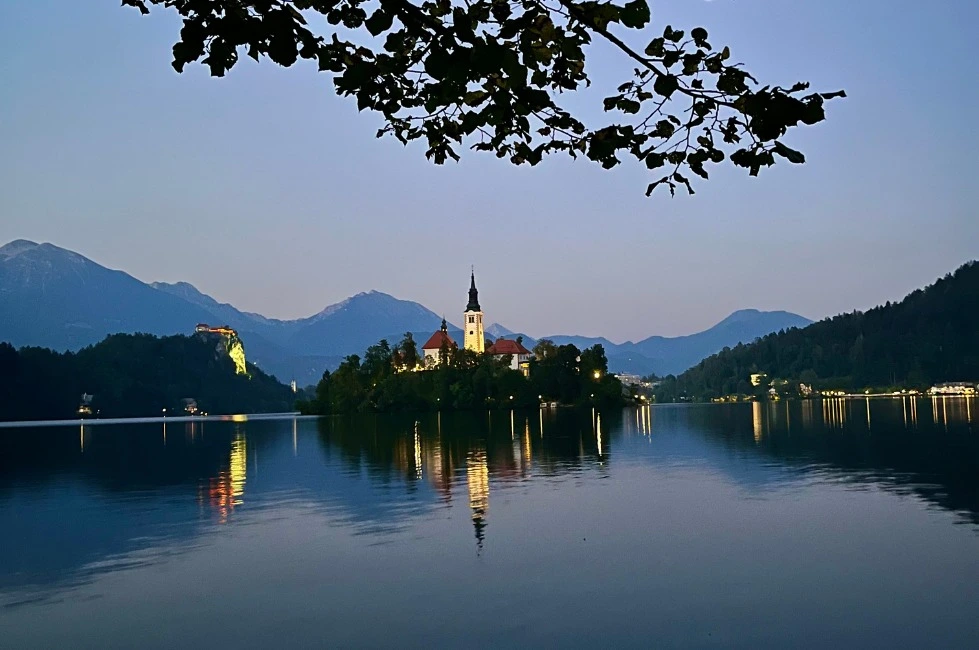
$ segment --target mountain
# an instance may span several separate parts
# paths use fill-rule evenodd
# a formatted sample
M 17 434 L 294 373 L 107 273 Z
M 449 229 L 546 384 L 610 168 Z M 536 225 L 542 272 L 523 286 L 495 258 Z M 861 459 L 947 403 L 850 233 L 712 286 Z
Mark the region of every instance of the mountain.
M 194 324 L 211 317 L 207 310 L 172 295 L 158 291 L 122 271 L 110 270 L 78 254 L 52 245 L 16 240 L 0 248 L 0 339 L 16 346 L 42 346 L 58 350 L 77 349 L 100 341 L 111 332 L 142 332 L 156 334 L 170 334 L 191 331 Z
M 732 347 L 741 343 L 749 343 L 760 337 L 785 329 L 796 327 L 804 327 L 812 323 L 810 319 L 784 311 L 761 311 L 754 309 L 746 309 L 735 312 L 709 329 L 691 335 L 667 338 L 655 336 L 644 339 L 635 344 L 635 352 L 651 360 L 657 375 L 675 374 L 684 371 L 708 356 L 728 347 Z
M 401 300 L 377 291 L 359 294 L 328 307 L 310 318 L 282 321 L 238 310 L 230 304 L 218 302 L 186 282 L 147 284 L 123 272 L 106 268 L 79 254 L 47 243 L 15 240 L 0 248 L 0 339 L 17 347 L 34 346 L 73 351 L 100 341 L 110 334 L 140 332 L 161 335 L 187 334 L 199 323 L 228 325 L 236 329 L 245 343 L 248 359 L 286 382 L 294 378 L 302 385 L 316 382 L 325 368 L 335 367 L 346 354 L 361 353 L 367 346 L 385 337 L 395 343 L 407 330 L 427 335 L 439 327 L 442 317 L 414 302 Z
M 385 337 L 393 344 L 399 341 L 405 332 L 426 332 L 430 334 L 440 327 L 443 317 L 415 302 L 401 300 L 377 290 L 354 295 L 339 303 L 330 306 L 312 317 L 298 321 L 296 329 L 287 339 L 290 348 L 316 354 L 361 354 L 368 346 Z
M 498 323 L 494 322 L 484 328 L 484 334 L 489 338 L 494 339 L 501 338 L 511 338 L 515 336 L 515 333 L 507 328 Z
M 979 381 L 979 263 L 971 262 L 924 289 L 914 291 L 898 303 L 888 303 L 865 312 L 854 312 L 823 320 L 807 327 L 771 334 L 754 343 L 735 347 L 707 358 L 677 377 L 675 385 L 665 388 L 675 396 L 684 395 L 701 399 L 736 393 L 751 393 L 747 378 L 752 373 L 765 373 L 774 378 L 813 383 L 818 387 L 857 390 L 873 387 L 901 386 L 919 388 L 945 381 Z
M 169 283 L 159 282 L 149 284 L 153 288 L 178 297 L 205 309 L 219 320 L 221 324 L 225 324 L 239 330 L 246 330 L 254 328 L 268 328 L 286 333 L 294 322 L 271 319 L 255 313 L 241 311 L 227 303 L 220 303 L 211 297 L 201 292 L 194 286 L 186 282 Z
M 74 252 L 53 245 L 16 240 L 0 248 L 0 339 L 19 347 L 28 345 L 75 350 L 96 343 L 112 333 L 142 332 L 160 335 L 188 334 L 197 323 L 232 326 L 244 342 L 248 360 L 285 381 L 296 379 L 301 386 L 317 382 L 324 369 L 335 368 L 346 354 L 363 354 L 365 348 L 383 338 L 394 344 L 410 330 L 420 346 L 440 325 L 442 316 L 415 302 L 404 300 L 376 291 L 361 293 L 327 307 L 313 316 L 292 320 L 273 319 L 217 301 L 187 282 L 146 284 L 121 271 L 108 269 Z M 548 336 L 558 344 L 573 343 L 583 349 L 599 342 L 605 346 L 611 371 L 664 374 L 681 372 L 711 353 L 787 327 L 803 325 L 810 322 L 795 314 L 747 310 L 736 313 L 705 332 L 678 338 L 651 337 L 635 343 L 614 344 L 607 339 L 570 336 Z M 513 331 L 495 322 L 484 329 L 490 339 L 519 336 Z M 450 334 L 461 343 L 462 331 L 450 323 Z M 533 347 L 537 340 L 523 333 L 525 346 Z
M 813 322 L 796 314 L 783 311 L 761 311 L 754 309 L 746 309 L 735 312 L 709 329 L 690 335 L 675 337 L 652 336 L 635 343 L 631 342 L 616 344 L 603 337 L 587 337 L 558 335 L 545 337 L 559 344 L 573 344 L 582 349 L 599 343 L 605 348 L 610 370 L 644 375 L 652 373 L 659 375 L 677 374 L 689 368 L 704 358 L 725 348 L 752 341 L 767 334 L 794 327 L 803 327 Z

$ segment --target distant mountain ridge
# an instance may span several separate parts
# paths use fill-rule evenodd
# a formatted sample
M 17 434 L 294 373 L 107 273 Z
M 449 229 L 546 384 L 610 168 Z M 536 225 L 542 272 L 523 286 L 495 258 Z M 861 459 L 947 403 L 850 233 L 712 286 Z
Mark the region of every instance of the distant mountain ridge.
M 979 262 L 970 262 L 925 288 L 911 292 L 900 303 L 889 302 L 864 312 L 856 311 L 825 319 L 804 328 L 770 334 L 752 343 L 727 349 L 706 358 L 680 375 L 672 384 L 663 387 L 663 396 L 668 399 L 680 398 L 709 399 L 732 394 L 750 394 L 749 376 L 753 373 L 766 373 L 770 378 L 786 380 L 793 385 L 803 383 L 822 388 L 856 391 L 893 387 L 922 388 L 941 382 L 979 382 Z
M 693 334 L 675 337 L 652 336 L 637 342 L 614 343 L 602 337 L 585 337 L 557 335 L 545 337 L 559 344 L 571 343 L 581 348 L 601 343 L 605 348 L 611 367 L 615 367 L 624 372 L 664 375 L 680 373 L 706 357 L 728 347 L 752 341 L 773 332 L 810 325 L 811 320 L 793 313 L 782 311 L 760 311 L 756 309 L 743 309 L 735 312 L 707 330 Z
M 440 326 L 442 316 L 420 304 L 376 291 L 361 292 L 304 319 L 280 320 L 237 309 L 233 305 L 219 302 L 186 282 L 147 284 L 121 271 L 108 269 L 77 253 L 49 244 L 17 239 L 0 248 L 0 339 L 16 346 L 38 346 L 61 350 L 75 350 L 101 341 L 107 334 L 137 332 L 166 335 L 190 332 L 197 323 L 226 324 L 237 330 L 244 341 L 249 360 L 286 382 L 294 378 L 302 385 L 314 383 L 326 368 L 335 367 L 347 354 L 362 354 L 366 347 L 385 337 L 394 344 L 409 330 L 419 343 Z M 603 343 L 613 371 L 643 374 L 678 373 L 716 351 L 783 329 L 808 324 L 810 320 L 787 312 L 763 312 L 742 309 L 704 332 L 682 337 L 667 338 L 654 336 L 635 343 L 614 344 L 606 339 L 560 335 L 548 337 L 558 343 L 573 343 L 581 347 Z M 495 322 L 485 328 L 489 338 L 514 337 L 519 334 Z M 461 342 L 461 329 L 450 323 L 450 336 Z M 534 337 L 522 335 L 529 348 L 537 342 Z

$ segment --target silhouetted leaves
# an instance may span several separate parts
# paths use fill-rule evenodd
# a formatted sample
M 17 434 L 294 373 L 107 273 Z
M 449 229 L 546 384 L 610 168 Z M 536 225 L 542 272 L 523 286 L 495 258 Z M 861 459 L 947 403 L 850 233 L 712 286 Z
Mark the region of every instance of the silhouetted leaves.
M 729 160 L 753 174 L 775 162 L 775 154 L 797 164 L 805 157 L 780 141 L 792 127 L 825 120 L 824 101 L 846 95 L 841 91 L 803 95 L 809 84 L 799 82 L 788 89 L 760 85 L 739 63 L 730 63 L 730 48 L 713 49 L 703 26 L 687 32 L 668 26 L 639 52 L 615 32 L 642 29 L 652 16 L 647 0 L 631 0 L 623 4 L 593 0 L 511 0 L 305 0 L 121 0 L 145 14 L 153 4 L 172 8 L 184 19 L 171 64 L 179 72 L 195 61 L 207 66 L 213 76 L 223 76 L 237 63 L 240 50 L 257 61 L 265 57 L 287 68 L 302 60 L 316 61 L 318 71 L 332 74 L 337 93 L 355 98 L 359 109 L 377 111 L 386 122 L 377 135 L 392 135 L 404 144 L 421 139 L 427 145 L 425 156 L 439 164 L 458 157 L 459 146 L 490 152 L 515 164 L 536 164 L 547 154 L 561 152 L 576 158 L 580 153 L 609 169 L 630 157 L 663 174 L 648 187 L 668 186 L 672 193 L 678 184 L 693 192 L 681 171 L 682 166 L 707 179 L 706 165 Z M 563 93 L 589 86 L 584 48 L 596 39 L 607 41 L 634 69 L 615 95 L 603 99 L 605 111 L 616 111 L 626 123 L 588 124 L 563 106 Z

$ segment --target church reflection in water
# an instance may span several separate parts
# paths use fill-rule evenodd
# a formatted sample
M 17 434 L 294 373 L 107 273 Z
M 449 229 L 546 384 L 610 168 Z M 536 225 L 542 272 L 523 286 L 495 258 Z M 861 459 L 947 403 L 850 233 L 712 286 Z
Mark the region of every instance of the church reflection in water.
M 440 501 L 449 505 L 459 490 L 465 490 L 478 550 L 483 548 L 487 532 L 491 489 L 502 489 L 527 479 L 532 473 L 557 474 L 601 468 L 610 451 L 607 419 L 619 426 L 625 412 L 605 415 L 589 411 L 568 410 L 560 413 L 544 409 L 539 411 L 498 411 L 481 413 L 438 413 L 414 416 L 411 420 L 394 416 L 375 418 L 372 422 L 384 421 L 384 425 L 365 427 L 363 418 L 327 418 L 318 422 L 321 441 L 328 449 L 340 451 L 343 458 L 358 470 L 366 466 L 373 476 L 395 475 L 410 484 L 422 482 L 431 486 Z M 648 408 L 641 411 L 642 431 L 651 426 L 651 415 Z
M 29 493 L 40 505 L 32 512 L 39 525 L 26 527 L 10 508 L 5 527 L 21 526 L 16 546 L 0 564 L 0 577 L 17 584 L 26 579 L 57 582 L 73 570 L 162 537 L 193 537 L 213 522 L 232 525 L 253 505 L 256 513 L 286 495 L 299 494 L 304 504 L 343 511 L 342 522 L 370 530 L 398 530 L 419 513 L 458 508 L 467 516 L 448 518 L 461 523 L 479 553 L 491 547 L 491 520 L 533 487 L 570 477 L 574 483 L 613 478 L 627 466 L 706 467 L 749 490 L 805 475 L 854 487 L 867 486 L 902 495 L 911 494 L 931 506 L 956 513 L 960 520 L 979 526 L 979 433 L 976 429 L 977 398 L 908 396 L 700 406 L 667 405 L 595 412 L 588 408 L 359 416 L 267 421 L 74 426 L 48 429 L 10 429 L 0 436 L 0 513 L 20 495 Z M 62 525 L 65 494 L 108 525 L 64 528 L 62 536 L 71 543 L 45 546 L 46 531 Z M 257 458 L 263 461 L 260 481 Z M 50 547 L 50 554 L 32 552 Z
M 490 494 L 535 476 L 554 476 L 585 471 L 611 472 L 614 451 L 626 437 L 646 438 L 652 444 L 660 432 L 680 432 L 719 441 L 726 447 L 744 447 L 782 463 L 822 474 L 838 474 L 852 481 L 874 481 L 886 489 L 911 490 L 940 506 L 966 513 L 968 518 L 979 522 L 979 495 L 970 490 L 976 479 L 966 476 L 974 469 L 979 445 L 971 434 L 976 399 L 906 397 L 891 399 L 835 399 L 690 407 L 664 405 L 603 412 L 570 409 L 431 414 L 410 420 L 390 416 L 374 417 L 369 428 L 361 419 L 330 418 L 319 421 L 321 442 L 358 468 L 369 467 L 373 476 L 397 476 L 409 484 L 424 482 L 447 504 L 458 490 L 464 488 L 479 550 L 486 542 L 490 513 Z M 954 438 L 918 435 L 924 432 L 956 433 Z M 973 450 L 964 454 L 947 452 L 949 445 Z

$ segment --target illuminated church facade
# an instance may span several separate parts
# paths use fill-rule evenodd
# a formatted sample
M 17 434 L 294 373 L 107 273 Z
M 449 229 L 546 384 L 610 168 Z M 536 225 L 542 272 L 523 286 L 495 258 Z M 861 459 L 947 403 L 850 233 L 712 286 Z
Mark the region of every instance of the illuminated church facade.
M 483 320 L 483 313 L 480 307 L 478 299 L 478 292 L 475 284 L 474 269 L 471 273 L 471 285 L 469 291 L 469 300 L 464 315 L 464 348 L 479 353 L 485 353 L 485 344 Z
M 501 338 L 487 346 L 484 329 L 484 314 L 479 303 L 478 292 L 475 282 L 474 271 L 472 271 L 468 302 L 463 315 L 463 348 L 479 354 L 489 354 L 497 358 L 510 357 L 510 368 L 521 371 L 525 376 L 529 376 L 529 364 L 532 353 L 523 346 L 520 340 L 509 340 Z M 448 333 L 446 320 L 443 318 L 440 330 L 435 332 L 422 347 L 424 365 L 429 368 L 439 364 L 442 353 L 458 346 Z

